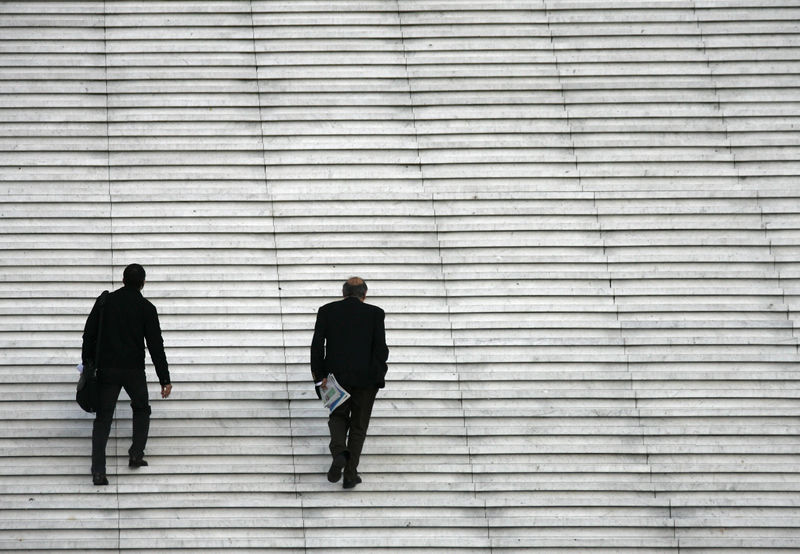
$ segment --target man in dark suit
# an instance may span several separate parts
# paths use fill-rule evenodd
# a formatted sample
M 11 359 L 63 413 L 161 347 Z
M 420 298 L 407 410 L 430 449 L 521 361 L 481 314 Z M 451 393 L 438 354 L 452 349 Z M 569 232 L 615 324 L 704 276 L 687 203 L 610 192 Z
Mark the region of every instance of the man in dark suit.
M 92 437 L 92 476 L 95 485 L 107 485 L 105 451 L 114 411 L 120 391 L 123 387 L 130 398 L 133 412 L 132 446 L 129 450 L 129 467 L 136 468 L 149 465 L 143 458 L 149 430 L 150 410 L 145 369 L 144 343 L 145 339 L 160 382 L 162 398 L 168 398 L 172 389 L 156 307 L 141 295 L 146 275 L 144 268 L 138 264 L 131 264 L 125 268 L 123 275 L 123 287 L 107 295 L 103 308 L 96 302 L 86 322 L 83 337 L 82 357 L 85 364 L 95 357 L 101 308 L 103 311 L 99 355 L 96 361 L 98 386 L 98 402 Z
M 385 386 L 385 376 L 387 369 L 388 349 L 385 338 L 384 311 L 378 307 L 364 303 L 368 289 L 364 280 L 358 277 L 351 277 L 343 286 L 344 299 L 324 305 L 318 310 L 311 348 L 311 368 L 315 386 L 324 388 L 327 384 L 327 376 L 332 373 L 340 385 L 348 391 L 350 398 L 330 414 L 328 424 L 331 438 L 329 447 L 333 460 L 327 475 L 329 482 L 337 482 L 344 472 L 343 488 L 350 489 L 362 482 L 357 470 L 377 390 Z

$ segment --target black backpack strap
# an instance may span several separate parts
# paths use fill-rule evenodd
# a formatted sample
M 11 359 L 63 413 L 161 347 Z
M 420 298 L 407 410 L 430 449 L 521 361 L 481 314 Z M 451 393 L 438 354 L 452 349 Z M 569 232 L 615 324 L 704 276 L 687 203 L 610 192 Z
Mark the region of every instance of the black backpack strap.
M 100 352 L 100 348 L 103 325 L 103 320 L 104 308 L 109 291 L 105 290 L 100 296 L 98 300 L 99 313 L 98 330 L 97 332 L 96 347 L 94 362 L 95 369 L 96 367 L 97 369 Z

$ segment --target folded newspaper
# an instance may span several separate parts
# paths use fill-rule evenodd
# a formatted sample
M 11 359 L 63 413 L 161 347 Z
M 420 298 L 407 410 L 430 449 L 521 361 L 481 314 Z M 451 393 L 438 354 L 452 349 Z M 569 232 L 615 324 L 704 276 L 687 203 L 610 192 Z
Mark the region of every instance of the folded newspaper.
M 340 405 L 349 399 L 350 395 L 346 390 L 342 388 L 335 378 L 335 377 L 332 373 L 327 376 L 327 382 L 325 387 L 320 387 L 323 404 L 331 413 Z

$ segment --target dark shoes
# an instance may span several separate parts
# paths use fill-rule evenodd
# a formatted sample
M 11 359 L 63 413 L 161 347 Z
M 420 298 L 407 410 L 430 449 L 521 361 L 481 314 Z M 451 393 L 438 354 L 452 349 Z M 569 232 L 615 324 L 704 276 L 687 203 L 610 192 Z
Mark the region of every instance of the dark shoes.
M 356 477 L 352 480 L 345 478 L 343 482 L 343 488 L 346 489 L 350 489 L 355 488 L 358 484 L 362 483 L 362 478 L 361 480 L 360 476 L 356 475 Z
M 129 460 L 129 468 L 130 468 L 139 469 L 137 468 L 148 466 L 148 462 L 146 461 L 142 458 L 136 458 L 130 457 Z
M 92 473 L 93 484 L 96 486 L 105 486 L 109 484 L 108 480 L 105 473 Z
M 93 484 L 97 486 L 104 486 L 109 484 L 107 477 L 105 472 L 100 473 L 92 471 Z M 148 466 L 148 462 L 141 458 L 136 458 L 130 455 L 129 460 L 129 467 L 135 469 L 142 467 Z
M 328 471 L 327 476 L 328 481 L 332 483 L 338 482 L 341 479 L 343 470 L 349 461 L 349 451 L 344 451 L 334 456 L 332 463 Z M 352 489 L 362 482 L 362 479 L 356 474 L 352 480 L 345 476 L 343 483 L 343 489 Z
M 97 473 L 93 472 L 92 474 L 93 484 L 97 486 L 104 486 L 110 484 L 105 473 Z M 129 467 L 135 469 L 142 467 L 148 466 L 148 462 L 141 458 L 129 457 Z
M 348 452 L 342 452 L 334 456 L 331 466 L 328 471 L 327 476 L 328 481 L 332 483 L 338 482 L 342 475 L 342 472 L 348 460 Z

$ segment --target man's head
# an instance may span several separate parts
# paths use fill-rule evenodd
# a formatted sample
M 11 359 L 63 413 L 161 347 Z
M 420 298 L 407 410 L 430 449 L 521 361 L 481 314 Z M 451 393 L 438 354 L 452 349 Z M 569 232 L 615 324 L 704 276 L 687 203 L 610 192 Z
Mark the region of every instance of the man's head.
M 365 299 L 368 288 L 366 283 L 361 277 L 351 277 L 343 284 L 343 297 L 352 297 L 357 298 L 363 301 Z
M 146 273 L 144 269 L 141 265 L 135 263 L 127 266 L 123 273 L 123 284 L 128 287 L 131 287 L 137 290 L 141 290 L 145 284 Z

